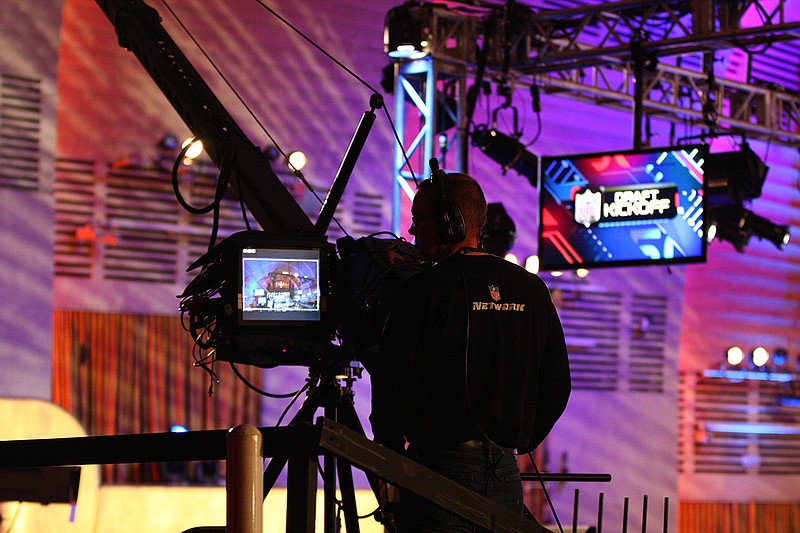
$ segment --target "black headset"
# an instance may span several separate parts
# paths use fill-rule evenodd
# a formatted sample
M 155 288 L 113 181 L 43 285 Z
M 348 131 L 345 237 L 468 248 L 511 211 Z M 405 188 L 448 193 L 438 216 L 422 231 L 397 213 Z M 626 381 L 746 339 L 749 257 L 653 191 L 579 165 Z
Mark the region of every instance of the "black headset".
M 436 205 L 435 222 L 440 235 L 444 242 L 449 246 L 455 245 L 465 239 L 467 235 L 467 229 L 462 211 L 459 205 L 454 201 L 447 200 L 444 188 L 445 172 L 439 168 L 439 164 L 437 158 L 431 158 L 429 162 L 431 173 L 430 179 L 436 195 Z

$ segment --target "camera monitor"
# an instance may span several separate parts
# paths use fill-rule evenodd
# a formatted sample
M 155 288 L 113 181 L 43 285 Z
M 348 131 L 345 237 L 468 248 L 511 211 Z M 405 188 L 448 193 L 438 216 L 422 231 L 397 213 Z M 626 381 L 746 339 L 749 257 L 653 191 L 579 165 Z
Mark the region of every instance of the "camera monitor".
M 224 240 L 191 266 L 190 270 L 203 266 L 202 270 L 182 294 L 181 308 L 188 316 L 189 330 L 202 348 L 213 348 L 217 359 L 266 367 L 281 365 L 309 365 L 334 350 L 335 319 L 329 308 L 333 293 L 333 281 L 337 271 L 337 259 L 334 246 L 323 237 L 307 236 L 277 236 L 258 231 L 247 231 L 234 234 Z
M 322 250 L 318 248 L 301 249 L 297 248 L 245 247 L 241 249 L 241 325 L 259 323 L 264 325 L 315 322 L 321 321 L 322 309 L 321 276 Z
M 232 255 L 236 262 L 236 273 L 231 272 L 229 280 L 237 280 L 236 294 L 224 299 L 235 300 L 236 312 L 228 321 L 226 342 L 220 344 L 217 350 L 219 358 L 267 367 L 278 365 L 309 365 L 332 349 L 331 341 L 335 330 L 335 319 L 329 311 L 329 303 L 332 297 L 332 283 L 336 269 L 335 247 L 322 238 L 304 236 L 290 237 L 244 234 L 237 239 Z
M 540 269 L 545 271 L 618 266 L 702 262 L 706 260 L 705 193 L 703 166 L 708 150 L 702 145 L 683 146 L 640 150 L 543 157 L 541 161 L 540 220 L 538 246 Z

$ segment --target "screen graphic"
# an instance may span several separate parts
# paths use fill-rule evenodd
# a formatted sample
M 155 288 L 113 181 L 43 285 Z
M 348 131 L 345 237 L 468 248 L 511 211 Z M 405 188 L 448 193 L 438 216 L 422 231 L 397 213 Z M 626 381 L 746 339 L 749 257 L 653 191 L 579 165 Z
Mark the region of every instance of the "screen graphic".
M 561 270 L 592 267 L 696 262 L 705 261 L 706 247 L 704 220 L 704 190 L 703 167 L 706 151 L 702 145 L 612 153 L 584 154 L 542 158 L 541 176 L 539 250 L 540 270 Z
M 319 321 L 321 316 L 321 302 L 319 286 L 320 274 L 320 251 L 312 249 L 273 249 L 243 248 L 242 255 L 241 309 L 243 321 Z

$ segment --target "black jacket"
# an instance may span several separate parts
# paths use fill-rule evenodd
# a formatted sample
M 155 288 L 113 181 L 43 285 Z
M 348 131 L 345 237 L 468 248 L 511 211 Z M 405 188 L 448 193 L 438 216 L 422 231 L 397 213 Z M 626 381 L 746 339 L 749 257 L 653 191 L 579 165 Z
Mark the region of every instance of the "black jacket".
M 529 451 L 541 443 L 565 409 L 571 389 L 568 360 L 563 331 L 547 287 L 540 278 L 500 258 L 489 255 L 456 255 L 404 281 L 388 319 L 377 356 L 370 370 L 373 395 L 371 421 L 375 440 L 395 450 L 402 450 L 405 441 L 423 446 L 487 439 L 499 445 Z

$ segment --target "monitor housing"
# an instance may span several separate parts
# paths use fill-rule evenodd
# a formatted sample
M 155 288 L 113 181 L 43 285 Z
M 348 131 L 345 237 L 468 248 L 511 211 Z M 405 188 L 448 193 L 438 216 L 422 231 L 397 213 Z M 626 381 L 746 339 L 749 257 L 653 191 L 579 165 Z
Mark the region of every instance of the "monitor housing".
M 331 304 L 338 267 L 338 261 L 335 248 L 325 237 L 309 236 L 278 236 L 261 231 L 243 231 L 229 236 L 193 264 L 188 270 L 203 267 L 181 296 L 181 309 L 185 316 L 187 327 L 200 348 L 213 349 L 215 359 L 264 367 L 283 365 L 309 366 L 330 356 L 337 348 L 335 344 L 336 322 Z
M 706 190 L 704 175 L 704 163 L 708 154 L 706 145 L 687 145 L 637 150 L 541 157 L 538 248 L 540 270 L 547 271 L 641 265 L 663 265 L 705 262 L 707 249 Z

